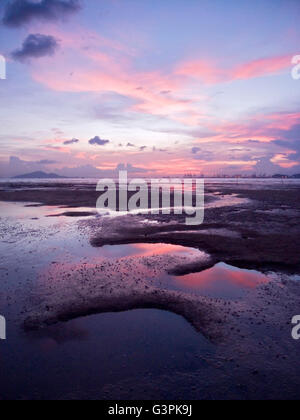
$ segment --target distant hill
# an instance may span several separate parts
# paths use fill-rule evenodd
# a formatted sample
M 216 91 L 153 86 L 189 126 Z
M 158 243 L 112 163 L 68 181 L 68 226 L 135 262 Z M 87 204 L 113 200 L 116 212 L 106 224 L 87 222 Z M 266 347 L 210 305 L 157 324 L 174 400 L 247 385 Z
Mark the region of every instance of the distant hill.
M 40 171 L 36 171 L 38 172 L 33 172 L 31 173 L 20 175 L 13 177 L 15 179 L 62 179 L 67 178 L 53 173 L 47 173 Z
M 299 179 L 300 178 L 300 174 L 296 174 L 292 176 L 294 177 L 292 178 L 298 178 Z

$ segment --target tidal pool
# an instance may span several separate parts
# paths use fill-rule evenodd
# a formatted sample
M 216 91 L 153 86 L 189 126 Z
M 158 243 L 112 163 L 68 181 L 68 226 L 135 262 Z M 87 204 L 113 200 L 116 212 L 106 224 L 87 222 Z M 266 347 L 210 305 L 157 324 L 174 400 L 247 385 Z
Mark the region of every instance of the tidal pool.
M 182 246 L 169 244 L 165 243 L 156 243 L 152 244 L 146 243 L 138 243 L 134 244 L 108 245 L 98 248 L 99 256 L 107 258 L 114 258 L 137 257 L 143 257 L 155 255 L 163 255 L 168 254 L 186 256 L 198 256 L 200 258 L 207 254 L 196 249 Z
M 221 262 L 210 268 L 199 272 L 195 272 L 180 276 L 166 275 L 158 279 L 158 283 L 162 288 L 166 287 L 170 289 L 178 290 L 190 293 L 194 293 L 214 298 L 233 299 L 238 299 L 243 297 L 247 292 L 256 288 L 269 282 L 270 278 L 260 272 L 253 270 L 241 269 Z M 194 248 L 160 243 L 154 244 L 141 243 L 139 244 L 133 244 L 104 246 L 99 248 L 99 256 L 106 258 L 120 258 L 149 256 L 156 255 L 160 256 L 166 254 L 199 257 L 199 261 L 208 256 L 203 252 Z
M 127 380 L 150 382 L 157 376 L 171 374 L 175 371 L 183 373 L 207 367 L 201 358 L 211 356 L 216 350 L 202 335 L 197 333 L 182 317 L 166 311 L 147 309 L 116 313 L 109 313 L 85 317 L 30 333 L 25 333 L 12 329 L 6 342 L 0 342 L 1 365 L 0 388 L 0 399 L 97 399 L 110 398 L 105 392 L 105 387 L 116 389 L 122 386 L 122 382 Z
M 168 280 L 168 285 L 180 290 L 196 293 L 214 298 L 233 299 L 242 298 L 249 291 L 269 282 L 271 280 L 266 276 L 258 271 L 241 269 L 222 263 L 220 263 L 209 269 L 196 273 L 192 273 L 181 276 L 172 276 L 170 280 Z

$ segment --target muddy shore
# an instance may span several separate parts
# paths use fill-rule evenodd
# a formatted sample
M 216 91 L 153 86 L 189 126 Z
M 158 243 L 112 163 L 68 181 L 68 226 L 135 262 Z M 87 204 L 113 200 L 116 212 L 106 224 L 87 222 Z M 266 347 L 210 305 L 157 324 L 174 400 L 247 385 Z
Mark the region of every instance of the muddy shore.
M 220 184 L 206 185 L 205 194 L 205 219 L 203 225 L 190 227 L 185 225 L 185 215 L 127 215 L 116 217 L 94 217 L 79 221 L 79 229 L 90 238 L 90 242 L 93 247 L 108 245 L 143 243 L 166 243 L 196 248 L 207 253 L 210 257 L 209 262 L 203 265 L 203 261 L 195 261 L 170 267 L 166 271 L 177 275 L 200 271 L 221 261 L 241 268 L 256 269 L 262 272 L 274 272 L 297 275 L 300 271 L 300 230 L 299 226 L 300 206 L 300 185 L 265 185 L 264 188 L 254 189 L 252 185 Z M 58 216 L 72 217 L 81 216 L 91 216 L 95 214 L 95 203 L 99 194 L 93 185 L 58 185 L 37 184 L 33 189 L 31 184 L 12 184 L 0 191 L 0 201 L 28 202 L 27 206 L 34 205 L 41 205 L 79 208 L 83 206 L 92 208 L 90 212 L 78 210 L 52 215 L 50 210 L 49 217 Z M 158 300 L 158 294 L 153 301 Z
M 21 190 L 0 191 L 0 201 L 19 202 L 27 206 L 59 206 L 56 215 L 50 207 L 48 216 L 68 219 L 75 223 L 82 237 L 87 238 L 94 251 L 106 245 L 135 244 L 173 244 L 200 250 L 200 254 L 178 255 L 153 253 L 145 256 L 108 259 L 96 257 L 75 262 L 54 262 L 40 270 L 37 283 L 21 309 L 19 320 L 27 332 L 92 314 L 151 308 L 169 311 L 183 317 L 200 333 L 215 345 L 221 362 L 215 362 L 221 385 L 217 393 L 212 376 L 209 383 L 200 385 L 208 391 L 207 397 L 222 397 L 222 390 L 227 393 L 227 382 L 232 375 L 243 384 L 247 382 L 247 392 L 242 388 L 235 392 L 239 397 L 256 398 L 261 394 L 266 398 L 298 398 L 300 371 L 297 355 L 298 343 L 291 339 L 291 319 L 300 309 L 300 292 L 299 281 L 292 276 L 300 274 L 300 231 L 299 226 L 300 204 L 300 188 L 296 186 L 269 185 L 260 190 L 249 186 L 219 184 L 206 187 L 206 204 L 204 225 L 192 228 L 184 224 L 184 216 L 164 215 L 126 215 L 115 217 L 94 215 L 96 194 L 91 198 L 91 186 L 82 192 L 82 185 L 75 194 L 60 186 L 50 192 L 23 186 Z M 243 299 L 219 299 L 171 289 L 164 286 L 165 275 L 182 275 L 206 270 L 221 262 L 237 267 L 257 270 L 267 275 L 268 281 L 256 288 L 249 290 Z M 195 372 L 187 378 L 180 375 L 157 378 L 144 383 L 144 395 L 130 380 L 121 384 L 118 396 L 115 389 L 108 385 L 103 392 L 113 398 L 131 398 L 128 388 L 133 388 L 135 397 L 142 398 L 152 396 L 158 398 L 157 383 L 165 383 L 167 388 L 169 383 L 191 382 L 199 383 L 200 372 Z M 186 389 L 186 397 L 198 399 L 200 394 L 194 389 Z M 63 211 L 63 207 L 74 208 L 71 212 Z M 90 208 L 90 211 L 80 211 L 82 206 Z M 280 383 L 285 383 L 285 389 L 281 389 Z M 80 220 L 74 220 L 76 213 Z M 277 384 L 271 384 L 276 379 Z
M 300 271 L 300 230 L 299 226 L 300 206 L 300 185 L 265 185 L 256 189 L 251 185 L 221 184 L 206 185 L 205 194 L 205 217 L 204 224 L 191 228 L 185 225 L 183 216 L 165 215 L 155 216 L 151 215 L 135 217 L 128 223 L 128 219 L 121 218 L 111 219 L 110 223 L 97 219 L 89 222 L 92 246 L 99 246 L 110 244 L 145 242 L 163 242 L 199 248 L 209 253 L 214 259 L 245 268 L 255 268 L 261 270 L 278 270 L 291 273 Z M 0 201 L 39 203 L 34 205 L 59 206 L 63 208 L 90 207 L 92 212 L 85 212 L 87 217 L 95 211 L 95 204 L 99 194 L 95 190 L 95 185 L 82 185 L 78 186 L 61 184 L 52 185 L 41 183 L 33 187 L 29 184 L 24 183 L 20 184 L 10 184 L 8 188 L 0 187 Z M 76 217 L 76 210 L 72 212 L 62 211 L 62 215 Z M 222 200 L 227 204 L 223 207 L 219 204 Z M 153 223 L 143 223 L 144 218 Z M 235 203 L 236 198 L 245 201 L 239 202 Z M 83 215 L 79 211 L 78 216 Z

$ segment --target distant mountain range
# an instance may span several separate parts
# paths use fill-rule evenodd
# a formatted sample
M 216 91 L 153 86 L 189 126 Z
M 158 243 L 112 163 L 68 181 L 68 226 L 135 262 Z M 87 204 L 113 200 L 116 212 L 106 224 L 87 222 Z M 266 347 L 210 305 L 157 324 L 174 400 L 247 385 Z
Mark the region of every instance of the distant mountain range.
M 26 174 L 20 175 L 13 177 L 15 179 L 63 179 L 67 178 L 67 177 L 56 175 L 58 174 L 52 173 L 47 173 L 40 171 L 36 171 L 38 172 L 34 172 Z

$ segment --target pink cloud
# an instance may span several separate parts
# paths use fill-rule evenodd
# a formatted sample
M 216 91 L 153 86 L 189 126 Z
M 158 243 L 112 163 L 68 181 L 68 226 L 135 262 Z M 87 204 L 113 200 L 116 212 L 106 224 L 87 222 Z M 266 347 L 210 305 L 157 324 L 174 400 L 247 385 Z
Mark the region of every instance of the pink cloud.
M 289 156 L 295 154 L 295 152 L 293 151 L 288 151 L 283 154 L 276 154 L 271 160 L 271 162 L 276 164 L 282 167 L 283 168 L 292 168 L 295 166 L 299 165 L 299 162 L 297 161 L 293 161 L 289 160 Z
M 156 115 L 165 115 L 171 112 L 185 112 L 190 110 L 189 101 L 179 98 L 172 94 L 167 95 L 162 92 L 167 91 L 177 92 L 181 83 L 175 78 L 171 78 L 159 72 L 138 72 L 133 69 L 131 64 L 127 57 L 121 57 L 117 60 L 113 57 L 104 52 L 99 52 L 84 51 L 79 63 L 74 64 L 74 59 L 70 58 L 66 59 L 66 54 L 74 55 L 69 51 L 58 55 L 55 61 L 55 65 L 49 60 L 45 60 L 41 63 L 36 64 L 33 70 L 33 77 L 37 82 L 41 83 L 54 90 L 68 92 L 112 92 L 132 98 L 136 103 L 132 106 L 132 110 L 139 112 L 148 113 Z
M 202 60 L 188 61 L 181 64 L 177 67 L 176 73 L 180 75 L 186 76 L 198 79 L 207 84 L 214 84 L 236 80 L 246 80 L 258 77 L 267 76 L 279 73 L 281 71 L 290 67 L 291 55 L 285 55 L 253 60 L 229 69 L 223 68 L 215 62 L 207 60 Z
M 217 84 L 222 82 L 252 78 L 274 74 L 290 66 L 290 56 L 281 56 L 255 60 L 227 69 L 212 60 L 201 60 L 187 61 L 180 64 L 168 74 L 162 71 L 136 71 L 134 59 L 139 53 L 118 42 L 112 41 L 84 28 L 78 27 L 69 32 L 60 30 L 54 25 L 49 25 L 48 32 L 59 39 L 61 43 L 61 51 L 54 57 L 34 63 L 32 73 L 34 80 L 53 90 L 63 92 L 84 92 L 99 93 L 112 92 L 132 99 L 132 103 L 128 106 L 127 110 L 143 114 L 162 116 L 174 121 L 191 126 L 203 125 L 214 129 L 206 116 L 204 108 L 199 111 L 199 102 L 204 100 L 204 95 L 196 97 L 190 93 L 187 100 L 184 93 L 185 88 L 190 86 L 191 78 L 198 80 L 206 84 Z M 227 122 L 218 124 L 216 131 L 220 133 L 216 138 L 226 137 L 222 133 L 229 131 L 232 137 L 227 137 L 226 142 L 235 141 L 238 135 L 242 141 L 254 135 L 259 136 L 259 141 L 269 141 L 269 139 L 254 123 L 250 130 L 241 123 L 231 127 Z
M 291 55 L 286 56 L 280 56 L 261 59 L 251 61 L 240 66 L 233 70 L 232 74 L 233 80 L 240 79 L 248 79 L 275 74 L 281 71 L 290 67 Z
M 47 32 L 59 40 L 61 48 L 56 56 L 33 64 L 33 79 L 53 90 L 67 92 L 94 92 L 99 93 L 112 92 L 132 98 L 135 102 L 129 110 L 142 113 L 165 116 L 180 122 L 180 113 L 192 113 L 192 101 L 182 98 L 181 91 L 184 81 L 180 75 L 173 73 L 169 74 L 158 71 L 137 71 L 134 67 L 133 58 L 137 55 L 137 51 L 130 49 L 120 43 L 101 37 L 97 33 L 78 27 L 71 32 L 59 30 L 55 25 L 48 25 Z
M 50 151 L 55 151 L 63 153 L 70 153 L 71 151 L 71 149 L 67 147 L 62 147 L 56 146 L 47 145 L 40 147 L 43 149 L 41 150 Z
M 300 113 L 297 112 L 293 113 L 284 113 L 262 114 L 256 114 L 248 118 L 244 121 L 235 122 L 225 121 L 219 121 L 214 124 L 209 122 L 207 126 L 210 130 L 216 132 L 216 136 L 207 139 L 203 138 L 198 140 L 200 143 L 208 140 L 213 141 L 223 141 L 226 143 L 246 142 L 250 140 L 256 140 L 262 143 L 268 143 L 273 141 L 278 135 L 278 130 L 288 130 L 300 121 Z
M 300 112 L 288 113 L 285 112 L 281 113 L 269 114 L 267 117 L 270 122 L 271 127 L 274 128 L 279 129 L 286 130 L 290 129 L 293 125 L 299 124 L 300 120 Z
M 197 60 L 195 61 L 189 61 L 182 64 L 177 67 L 176 72 L 179 75 L 188 76 L 193 77 L 199 79 L 205 83 L 210 84 L 215 84 L 222 81 L 224 78 L 224 72 L 221 67 L 220 69 L 215 62 L 202 60 Z

